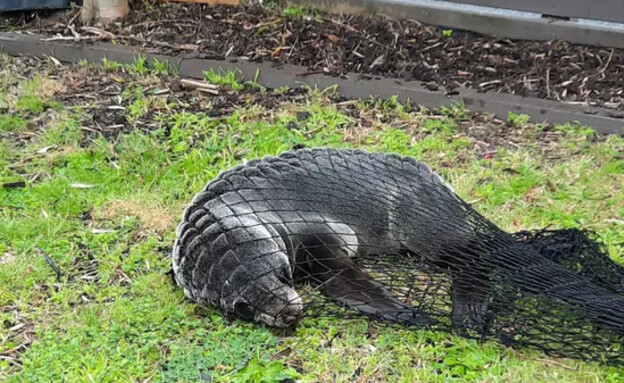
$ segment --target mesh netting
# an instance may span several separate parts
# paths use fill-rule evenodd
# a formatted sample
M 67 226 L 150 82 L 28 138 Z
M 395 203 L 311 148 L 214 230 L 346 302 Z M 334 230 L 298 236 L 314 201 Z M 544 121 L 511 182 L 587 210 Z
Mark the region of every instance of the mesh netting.
M 497 340 L 510 347 L 540 349 L 551 355 L 622 364 L 624 332 L 624 269 L 612 261 L 593 234 L 577 230 L 540 231 L 509 234 L 494 225 L 461 199 L 426 165 L 407 157 L 354 150 L 306 149 L 252 161 L 220 174 L 199 193 L 185 212 L 173 253 L 174 275 L 188 298 L 219 308 L 226 315 L 279 327 L 292 325 L 303 316 L 369 317 L 384 322 L 452 332 L 468 337 Z

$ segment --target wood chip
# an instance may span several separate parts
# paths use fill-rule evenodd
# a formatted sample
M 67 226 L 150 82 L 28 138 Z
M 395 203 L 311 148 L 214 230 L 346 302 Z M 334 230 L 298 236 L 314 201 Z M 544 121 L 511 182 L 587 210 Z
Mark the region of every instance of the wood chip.
M 51 149 L 57 148 L 57 146 L 55 145 L 51 145 L 38 150 L 37 151 L 38 154 L 43 154 L 47 152 Z
M 178 49 L 189 51 L 195 51 L 199 50 L 200 46 L 195 44 L 184 44 L 177 46 L 180 48 Z
M 87 189 L 96 187 L 96 185 L 83 183 L 73 183 L 69 186 L 72 188 L 83 189 Z
M 91 230 L 92 233 L 97 235 L 98 234 L 112 233 L 116 231 L 116 230 L 111 229 L 95 228 Z
M 14 326 L 10 328 L 9 327 L 9 332 L 15 332 L 21 329 L 26 326 L 24 323 L 20 323 L 20 324 Z
M 479 87 L 486 87 L 490 85 L 500 84 L 504 83 L 500 80 L 493 80 L 491 81 L 483 82 L 479 84 Z
M 385 61 L 385 56 L 383 55 L 381 55 L 375 59 L 370 66 L 371 69 L 376 66 L 378 66 L 383 65 Z
M 211 84 L 207 82 L 188 79 L 182 79 L 181 84 L 184 88 L 197 89 L 201 91 L 213 94 L 219 94 L 218 90 L 219 88 L 217 85 Z

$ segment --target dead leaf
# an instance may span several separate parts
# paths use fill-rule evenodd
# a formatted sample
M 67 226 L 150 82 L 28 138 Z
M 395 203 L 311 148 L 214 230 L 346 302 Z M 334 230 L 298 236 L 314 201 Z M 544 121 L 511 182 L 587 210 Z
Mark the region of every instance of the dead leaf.
M 109 151 L 113 156 L 115 158 L 119 158 L 119 156 L 114 147 L 113 143 L 109 143 Z
M 333 34 L 328 34 L 327 37 L 330 41 L 334 43 L 338 43 L 340 40 L 341 39 L 337 36 Z
M 55 66 L 60 67 L 62 66 L 61 62 L 59 60 L 52 56 L 45 56 L 51 61 L 52 61 Z
M 624 220 L 618 219 L 606 219 L 605 222 L 610 223 L 616 223 L 624 225 Z
M 22 323 L 21 323 L 9 328 L 9 332 L 15 332 L 26 326 L 26 324 Z
M 44 154 L 51 149 L 57 148 L 57 146 L 56 145 L 52 145 L 43 148 L 37 151 L 38 154 Z

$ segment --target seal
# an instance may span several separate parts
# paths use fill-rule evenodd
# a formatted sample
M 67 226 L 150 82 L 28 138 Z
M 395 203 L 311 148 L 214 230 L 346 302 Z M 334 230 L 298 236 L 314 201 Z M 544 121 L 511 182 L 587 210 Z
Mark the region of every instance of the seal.
M 277 156 L 269 156 L 226 170 L 210 181 L 185 210 L 172 255 L 174 276 L 188 298 L 221 309 L 225 314 L 277 327 L 291 326 L 303 315 L 304 301 L 296 289 L 305 282 L 341 305 L 352 307 L 369 316 L 412 325 L 428 326 L 436 322 L 430 313 L 394 298 L 381 279 L 376 280 L 357 267 L 357 260 L 377 254 L 400 254 L 405 265 L 417 258 L 450 278 L 451 322 L 455 328 L 483 331 L 492 317 L 488 310 L 501 285 L 513 297 L 538 299 L 545 313 L 552 308 L 554 320 L 544 317 L 551 335 L 555 330 L 562 301 L 570 307 L 570 317 L 583 312 L 579 323 L 589 318 L 600 328 L 624 335 L 624 299 L 561 266 L 494 225 L 457 196 L 451 187 L 425 164 L 409 157 L 358 150 L 318 148 L 284 152 Z
M 412 191 L 401 186 L 413 184 L 448 186 L 424 164 L 408 158 L 355 150 L 302 149 L 251 161 L 224 171 L 208 183 L 185 210 L 178 230 L 172 256 L 175 280 L 183 289 L 188 298 L 220 309 L 227 315 L 280 327 L 290 326 L 303 316 L 303 299 L 295 290 L 294 282 L 305 280 L 338 303 L 355 308 L 368 315 L 399 322 L 420 325 L 430 325 L 435 321 L 397 299 L 384 286 L 356 267 L 353 258 L 381 251 L 397 251 L 408 238 L 405 230 L 398 227 L 399 215 L 405 204 L 413 204 Z M 422 192 L 419 200 L 426 204 L 427 195 Z M 401 179 L 397 179 L 397 170 L 401 170 Z

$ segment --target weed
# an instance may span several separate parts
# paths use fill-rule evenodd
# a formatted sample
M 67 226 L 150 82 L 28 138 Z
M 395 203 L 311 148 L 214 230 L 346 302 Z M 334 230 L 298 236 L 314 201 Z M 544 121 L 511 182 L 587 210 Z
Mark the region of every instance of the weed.
M 453 130 L 452 122 L 447 120 L 439 119 L 430 119 L 425 121 L 423 126 L 423 130 L 428 133 L 439 133 L 452 134 Z
M 290 6 L 289 6 L 284 9 L 284 14 L 289 16 L 296 17 L 302 17 L 304 14 L 304 10 L 302 7 Z
M 156 75 L 167 75 L 170 73 L 169 62 L 167 61 L 160 61 L 156 59 L 154 59 L 152 65 L 153 68 L 152 73 Z
M 13 131 L 17 131 L 22 129 L 25 125 L 25 121 L 21 117 L 14 115 L 10 115 L 0 114 L 0 132 Z
M 260 70 L 258 69 L 255 74 L 254 79 L 249 81 L 247 81 L 246 80 L 245 85 L 251 86 L 250 87 L 258 89 L 262 91 L 266 91 L 266 88 L 259 83 L 258 80 L 258 79 L 260 75 Z
M 580 126 L 577 124 L 567 123 L 569 124 L 564 124 L 555 126 L 555 130 L 558 131 L 563 132 L 570 136 L 576 137 L 580 137 L 588 139 L 596 136 L 595 131 L 591 127 L 585 126 Z
M 38 97 L 33 94 L 29 94 L 24 96 L 19 99 L 16 106 L 18 110 L 24 111 L 28 111 L 32 113 L 37 114 L 42 113 L 46 105 L 45 101 Z
M 274 89 L 274 93 L 281 95 L 287 94 L 291 90 L 290 86 L 281 86 L 283 87 L 276 88 Z
M 254 358 L 239 372 L 232 376 L 232 383 L 239 383 L 253 382 L 264 383 L 268 383 L 280 381 L 288 378 L 292 379 L 301 376 L 293 369 L 284 369 L 283 364 L 275 361 L 267 362 Z
M 102 66 L 105 71 L 115 72 L 119 71 L 123 68 L 123 64 L 120 63 L 115 61 L 110 60 L 105 57 L 105 58 L 102 59 Z
M 215 71 L 213 68 L 208 71 L 204 71 L 204 76 L 208 82 L 216 85 L 228 87 L 233 90 L 239 91 L 245 88 L 242 83 L 242 76 L 238 73 L 233 71 L 229 71 L 225 72 L 221 70 Z
M 147 62 L 147 58 L 145 56 L 139 55 L 135 57 L 133 65 L 130 68 L 132 72 L 141 75 L 146 75 L 150 72 L 149 69 Z
M 507 121 L 513 126 L 518 127 L 524 125 L 528 123 L 530 119 L 530 116 L 525 114 L 517 114 L 513 112 L 510 111 L 508 114 Z

